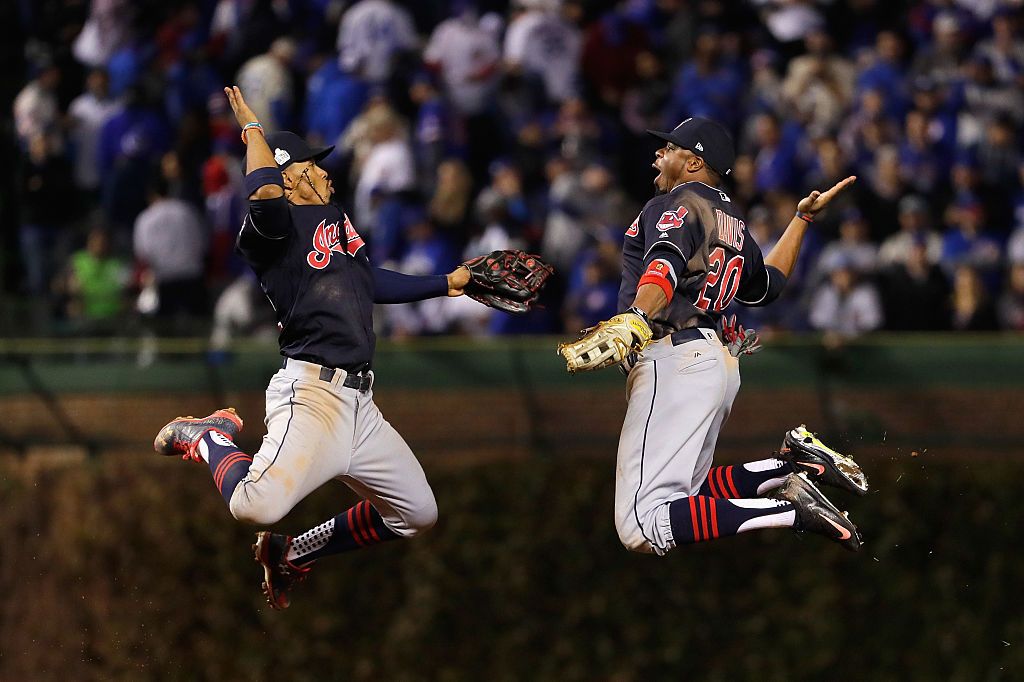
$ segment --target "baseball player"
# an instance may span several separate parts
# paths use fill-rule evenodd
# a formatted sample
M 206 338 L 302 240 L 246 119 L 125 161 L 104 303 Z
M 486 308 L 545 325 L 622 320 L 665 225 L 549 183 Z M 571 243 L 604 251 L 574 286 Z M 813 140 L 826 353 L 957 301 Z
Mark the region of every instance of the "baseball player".
M 408 302 L 472 291 L 474 260 L 446 275 L 413 277 L 370 266 L 364 241 L 341 208 L 329 201 L 334 190 L 326 172 L 317 165 L 333 148 L 313 148 L 292 132 L 266 134 L 237 88 L 224 88 L 247 144 L 245 184 L 250 205 L 237 241 L 237 248 L 252 267 L 279 318 L 282 365 L 266 390 L 266 436 L 254 456 L 241 451 L 233 442 L 244 423 L 230 407 L 201 418 L 177 418 L 162 428 L 153 444 L 158 453 L 208 463 L 216 485 L 236 520 L 260 525 L 273 524 L 285 516 L 299 501 L 330 479 L 340 479 L 363 498 L 358 504 L 297 537 L 259 531 L 253 552 L 264 572 L 262 589 L 271 607 L 281 610 L 289 605 L 289 589 L 308 574 L 313 562 L 322 557 L 418 534 L 433 526 L 438 515 L 435 499 L 420 464 L 398 432 L 384 418 L 373 401 L 371 365 L 375 343 L 372 321 L 372 304 Z M 488 271 L 499 269 L 491 257 Z M 538 289 L 549 272 L 542 271 Z
M 858 465 L 825 445 L 802 426 L 788 432 L 776 457 L 737 466 L 711 466 L 715 445 L 739 388 L 738 356 L 750 350 L 755 338 L 722 319 L 732 301 L 751 306 L 766 305 L 778 297 L 793 269 L 805 233 L 814 218 L 839 193 L 856 180 L 850 176 L 824 193 L 814 191 L 798 203 L 794 217 L 770 255 L 764 257 L 727 193 L 718 188 L 722 178 L 730 173 L 735 157 L 732 139 L 721 125 L 709 119 L 689 118 L 670 132 L 648 131 L 665 142 L 653 163 L 657 193 L 625 232 L 619 306 L 623 313 L 595 327 L 578 341 L 558 347 L 572 372 L 619 364 L 627 373 L 628 405 L 617 453 L 615 521 L 620 540 L 629 550 L 663 555 L 675 547 L 761 528 L 782 527 L 819 533 L 854 551 L 862 541 L 855 525 L 823 495 L 813 482 L 832 485 L 862 495 L 868 484 Z

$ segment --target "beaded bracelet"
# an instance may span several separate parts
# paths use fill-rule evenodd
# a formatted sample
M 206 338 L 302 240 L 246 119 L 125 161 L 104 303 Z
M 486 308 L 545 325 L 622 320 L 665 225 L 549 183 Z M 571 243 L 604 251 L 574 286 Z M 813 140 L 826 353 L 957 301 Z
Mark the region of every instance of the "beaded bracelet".
M 248 144 L 247 139 L 247 131 L 254 128 L 259 130 L 262 135 L 264 133 L 262 126 L 258 121 L 254 121 L 246 124 L 242 129 L 240 134 L 242 139 L 243 143 Z

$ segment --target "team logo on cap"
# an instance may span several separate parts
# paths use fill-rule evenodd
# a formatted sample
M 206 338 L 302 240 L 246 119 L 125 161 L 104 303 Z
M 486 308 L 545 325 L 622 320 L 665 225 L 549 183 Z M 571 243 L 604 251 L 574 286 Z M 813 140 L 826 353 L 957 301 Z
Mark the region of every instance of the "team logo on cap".
M 280 148 L 275 148 L 274 153 L 274 157 L 275 161 L 279 166 L 284 164 L 290 160 L 291 158 L 290 154 L 285 150 Z

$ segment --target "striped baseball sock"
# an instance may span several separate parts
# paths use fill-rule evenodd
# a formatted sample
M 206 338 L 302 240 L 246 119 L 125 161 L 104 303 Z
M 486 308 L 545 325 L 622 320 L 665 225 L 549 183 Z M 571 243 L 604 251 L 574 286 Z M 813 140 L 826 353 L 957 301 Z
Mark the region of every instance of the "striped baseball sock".
M 670 521 L 676 545 L 688 544 L 736 534 L 761 528 L 780 527 L 792 527 L 795 522 L 795 512 L 791 503 L 772 499 L 738 499 L 732 500 L 716 499 L 701 494 L 671 502 L 669 508 Z
M 230 503 L 231 496 L 236 486 L 247 474 L 253 458 L 243 452 L 233 443 L 229 437 L 219 431 L 211 429 L 203 435 L 198 447 L 200 454 L 209 465 L 216 486 L 226 502 Z
M 736 466 L 716 466 L 711 468 L 705 481 L 698 490 L 700 494 L 718 498 L 732 499 L 737 498 L 753 498 L 780 486 L 791 469 L 787 463 L 774 457 Z
M 292 543 L 286 558 L 297 565 L 304 565 L 324 556 L 345 552 L 399 538 L 400 536 L 387 527 L 380 515 L 368 500 L 363 500 L 345 512 L 293 538 Z

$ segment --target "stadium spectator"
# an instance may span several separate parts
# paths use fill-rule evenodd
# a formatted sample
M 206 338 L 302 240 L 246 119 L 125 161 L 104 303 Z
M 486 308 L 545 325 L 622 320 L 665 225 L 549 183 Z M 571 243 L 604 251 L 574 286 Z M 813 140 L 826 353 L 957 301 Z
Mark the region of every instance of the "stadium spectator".
M 994 75 L 998 81 L 1010 85 L 1014 85 L 1019 89 L 1024 87 L 1024 41 L 1021 37 L 1017 14 L 1013 8 L 1006 6 L 998 8 L 993 16 L 991 24 L 992 36 L 978 43 L 975 52 L 987 58 L 992 66 Z
M 837 126 L 853 97 L 854 69 L 849 60 L 834 52 L 832 40 L 823 26 L 808 32 L 804 39 L 806 52 L 790 61 L 786 77 L 782 84 L 782 92 L 788 104 L 807 128 L 822 132 L 832 130 Z
M 149 206 L 138 215 L 134 228 L 134 252 L 136 257 L 152 275 L 157 297 L 155 316 L 169 333 L 185 333 L 196 331 L 191 326 L 207 312 L 207 292 L 204 280 L 204 261 L 208 240 L 202 217 L 193 205 L 181 199 L 170 198 L 165 180 L 161 178 L 152 182 L 149 191 Z
M 884 267 L 879 275 L 887 330 L 902 331 L 942 331 L 950 328 L 950 313 L 949 306 L 950 284 L 940 267 L 930 258 L 928 236 L 920 232 L 910 236 L 903 253 Z
M 370 89 L 368 84 L 342 67 L 336 55 L 332 54 L 324 58 L 320 67 L 313 71 L 307 82 L 305 109 L 305 122 L 308 138 L 313 143 L 327 145 L 337 145 L 349 126 L 362 110 L 370 94 Z
M 253 57 L 244 63 L 235 80 L 239 88 L 246 93 L 246 99 L 255 114 L 267 130 L 279 130 L 291 128 L 294 104 L 293 99 L 293 81 L 290 69 L 296 54 L 296 45 L 291 39 L 282 37 L 274 41 L 267 52 Z
M 872 284 L 860 280 L 851 262 L 839 259 L 831 267 L 827 281 L 812 294 L 808 319 L 812 328 L 826 333 L 828 337 L 839 339 L 852 338 L 881 327 L 883 320 L 881 301 L 877 290 Z
M 941 236 L 931 228 L 928 204 L 918 195 L 907 195 L 901 199 L 898 205 L 898 213 L 899 231 L 884 240 L 879 250 L 879 265 L 885 267 L 903 262 L 910 254 L 912 247 L 919 244 L 924 244 L 926 258 L 929 264 L 937 264 L 942 257 L 943 241 Z
M 928 120 L 925 113 L 912 109 L 905 117 L 904 139 L 899 149 L 899 158 L 903 179 L 908 186 L 917 193 L 929 196 L 937 196 L 942 179 L 943 163 L 939 151 L 928 135 Z
M 619 251 L 619 239 L 622 235 L 617 231 L 606 230 L 596 240 L 593 246 L 586 249 L 581 255 L 570 275 L 570 285 L 563 314 L 565 328 L 578 330 L 589 327 L 616 314 L 619 284 L 621 276 L 621 261 Z
M 619 108 L 625 93 L 638 76 L 638 58 L 645 53 L 649 54 L 650 44 L 646 29 L 631 18 L 624 3 L 608 11 L 592 23 L 584 34 L 581 58 L 581 69 L 590 87 L 594 89 L 597 99 L 607 107 Z
M 674 82 L 671 97 L 663 124 L 670 129 L 687 117 L 702 116 L 717 120 L 731 130 L 735 130 L 740 122 L 740 105 L 743 95 L 743 80 L 737 66 L 726 62 L 722 55 L 723 41 L 719 30 L 711 26 L 705 26 L 699 30 L 692 59 L 681 68 Z
M 441 22 L 434 30 L 424 51 L 423 60 L 427 67 L 439 73 L 447 97 L 458 114 L 467 117 L 477 116 L 486 112 L 491 106 L 500 75 L 501 53 L 491 28 L 493 21 L 492 15 L 485 20 L 480 18 L 471 0 L 456 0 L 453 4 L 453 16 Z
M 977 198 L 968 195 L 962 197 L 947 211 L 949 227 L 944 235 L 941 264 L 951 274 L 956 272 L 964 266 L 970 266 L 974 275 L 982 274 L 990 290 L 994 290 L 998 281 L 1002 253 L 1000 241 L 986 228 L 986 213 L 984 207 Z
M 66 283 L 67 315 L 76 326 L 76 331 L 85 334 L 115 334 L 123 331 L 123 314 L 126 308 L 129 278 L 128 265 L 120 258 L 111 254 L 109 236 L 104 228 L 96 227 L 89 231 L 85 248 L 72 254 Z
M 15 130 L 19 141 L 23 149 L 27 150 L 31 141 L 41 136 L 57 136 L 59 141 L 59 124 L 60 112 L 56 93 L 61 77 L 61 72 L 49 56 L 39 57 L 36 67 L 37 75 L 23 87 L 14 100 L 13 107 Z
M 1008 284 L 999 299 L 997 309 L 1001 329 L 1024 333 L 1024 262 L 1018 261 L 1011 264 L 1006 280 Z
M 815 271 L 812 275 L 812 281 L 819 282 L 824 279 L 842 263 L 863 278 L 873 275 L 878 263 L 878 246 L 869 241 L 869 229 L 862 212 L 854 206 L 843 210 L 842 218 L 839 229 L 839 238 L 827 244 L 821 251 Z
M 409 13 L 391 0 L 359 0 L 347 9 L 340 21 L 336 44 L 342 68 L 373 84 L 384 84 L 391 78 L 401 57 L 418 46 L 419 40 Z
M 93 68 L 105 68 L 116 50 L 124 44 L 129 37 L 131 24 L 135 16 L 129 0 L 91 0 L 88 18 L 81 31 L 74 40 L 72 48 L 75 57 L 84 64 Z
M 537 79 L 548 99 L 554 102 L 560 102 L 578 93 L 579 67 L 582 39 L 580 29 L 564 19 L 559 12 L 560 0 L 513 0 L 513 15 L 506 32 L 503 51 L 503 58 L 509 71 L 522 75 L 529 79 Z
M 390 107 L 381 106 L 367 112 L 365 122 L 366 141 L 368 145 L 365 157 L 359 167 L 359 178 L 355 188 L 355 213 L 360 227 L 372 235 L 376 224 L 376 213 L 375 206 L 383 196 L 413 189 L 416 181 L 414 157 L 406 135 L 403 122 Z
M 437 171 L 442 159 L 467 147 L 466 151 L 472 156 L 475 163 L 486 164 L 488 156 L 486 152 L 487 146 L 476 149 L 469 148 L 461 134 L 459 121 L 435 84 L 433 74 L 422 71 L 414 77 L 409 90 L 410 99 L 416 106 L 418 111 L 412 127 L 412 144 L 416 163 L 419 188 L 426 194 L 431 193 L 437 180 Z
M 548 203 L 548 213 L 541 248 L 541 255 L 558 270 L 567 270 L 573 266 L 579 253 L 599 236 L 605 234 L 609 228 L 628 224 L 636 215 L 630 215 L 631 208 L 622 192 L 615 187 L 612 172 L 606 165 L 595 162 L 586 165 L 579 171 L 567 169 L 552 182 Z
M 964 264 L 957 267 L 953 276 L 952 307 L 952 325 L 955 330 L 964 331 L 991 331 L 997 329 L 998 325 L 995 308 L 979 274 L 971 265 Z
M 100 132 L 105 124 L 117 109 L 116 103 L 109 95 L 109 82 L 106 72 L 102 69 L 94 69 L 89 74 L 86 81 L 86 90 L 71 102 L 68 113 L 71 130 L 71 139 L 74 145 L 74 179 L 79 189 L 97 199 L 100 182 L 98 151 Z
M 965 33 L 962 27 L 962 20 L 953 11 L 945 11 L 936 15 L 932 22 L 932 42 L 923 46 L 915 56 L 911 69 L 912 76 L 927 76 L 942 87 L 954 84 L 960 77 L 961 66 L 965 57 Z
M 437 180 L 434 192 L 429 202 L 429 216 L 438 229 L 459 243 L 464 243 L 470 232 L 470 213 L 472 194 L 472 179 L 466 165 L 458 159 L 450 158 L 440 162 L 437 171 Z
M 32 296 L 42 296 L 48 293 L 54 277 L 70 252 L 72 238 L 67 229 L 73 217 L 74 204 L 65 199 L 73 196 L 71 172 L 62 150 L 53 139 L 39 131 L 28 143 L 28 151 L 20 174 L 19 189 L 21 213 L 18 233 L 21 259 L 25 272 L 25 290 Z

